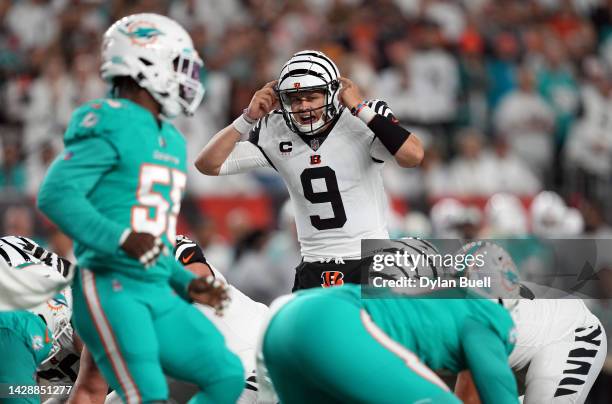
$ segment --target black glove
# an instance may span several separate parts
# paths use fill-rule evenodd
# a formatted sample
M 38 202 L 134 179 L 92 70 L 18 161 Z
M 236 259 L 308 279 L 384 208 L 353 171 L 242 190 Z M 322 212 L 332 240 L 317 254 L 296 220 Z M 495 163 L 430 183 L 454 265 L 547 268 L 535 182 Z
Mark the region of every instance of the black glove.
M 203 254 L 202 249 L 192 240 L 185 236 L 181 235 L 177 235 L 176 240 L 176 245 L 174 251 L 175 259 L 183 265 L 188 265 L 192 263 L 202 263 L 208 265 L 207 261 Z

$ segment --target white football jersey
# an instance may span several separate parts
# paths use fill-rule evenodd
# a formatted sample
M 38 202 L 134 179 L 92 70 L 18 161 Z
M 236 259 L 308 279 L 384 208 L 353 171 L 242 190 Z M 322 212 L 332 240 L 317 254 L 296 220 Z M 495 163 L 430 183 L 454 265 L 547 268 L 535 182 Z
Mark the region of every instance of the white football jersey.
M 393 157 L 363 121 L 344 109 L 326 137 L 314 136 L 300 136 L 290 130 L 286 124 L 282 113 L 275 111 L 262 118 L 251 132 L 249 141 L 257 146 L 271 165 L 282 177 L 287 187 L 293 204 L 301 253 L 306 261 L 315 261 L 332 258 L 361 259 L 360 239 L 377 238 L 389 238 L 387 227 L 388 204 L 381 174 L 383 163 Z M 367 103 L 375 112 L 394 120 L 391 112 L 384 102 L 375 100 Z
M 563 339 L 569 335 L 573 335 L 575 330 L 589 323 L 593 316 L 581 299 L 566 299 L 538 299 L 532 300 L 520 299 L 518 305 L 510 312 L 517 329 L 517 341 L 514 349 L 510 356 L 510 364 L 513 369 L 519 370 L 525 367 L 542 347 Z
M 516 307 L 510 312 L 516 326 L 517 336 L 516 345 L 509 358 L 510 365 L 515 371 L 527 367 L 523 404 L 552 403 L 584 403 L 589 392 L 603 365 L 607 351 L 606 333 L 599 320 L 590 312 L 581 299 L 539 299 L 533 300 L 521 299 Z

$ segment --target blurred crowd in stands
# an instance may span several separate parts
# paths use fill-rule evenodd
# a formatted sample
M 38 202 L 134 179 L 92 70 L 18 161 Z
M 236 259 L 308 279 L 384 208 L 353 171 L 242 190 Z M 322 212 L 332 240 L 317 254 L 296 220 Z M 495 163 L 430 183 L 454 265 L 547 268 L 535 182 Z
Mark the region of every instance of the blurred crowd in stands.
M 187 138 L 190 161 L 213 135 L 241 113 L 256 90 L 275 77 L 293 52 L 307 48 L 322 50 L 336 61 L 342 74 L 357 83 L 367 97 L 386 101 L 402 125 L 419 135 L 426 145 L 426 158 L 420 168 L 406 170 L 388 162 L 383 176 L 393 207 L 392 236 L 461 237 L 515 237 L 527 235 L 576 237 L 586 235 L 612 238 L 612 196 L 612 0 L 105 0 L 4 0 L 0 2 L 0 200 L 2 233 L 31 236 L 70 256 L 70 241 L 35 213 L 34 201 L 40 182 L 53 159 L 62 149 L 62 134 L 73 111 L 80 103 L 106 95 L 107 88 L 98 75 L 101 34 L 116 18 L 138 12 L 155 12 L 171 16 L 188 29 L 205 63 L 205 100 L 192 119 L 180 118 L 176 122 Z M 213 263 L 228 273 L 237 286 L 265 303 L 289 289 L 299 254 L 291 211 L 284 185 L 271 169 L 224 178 L 202 176 L 191 167 L 181 227 L 200 242 Z M 608 284 L 612 283 L 612 257 L 601 256 L 598 268 Z M 239 207 L 214 215 L 206 207 L 232 202 Z M 268 219 L 254 218 L 250 204 L 262 204 Z M 607 330 L 612 334 L 612 307 L 608 306 Z

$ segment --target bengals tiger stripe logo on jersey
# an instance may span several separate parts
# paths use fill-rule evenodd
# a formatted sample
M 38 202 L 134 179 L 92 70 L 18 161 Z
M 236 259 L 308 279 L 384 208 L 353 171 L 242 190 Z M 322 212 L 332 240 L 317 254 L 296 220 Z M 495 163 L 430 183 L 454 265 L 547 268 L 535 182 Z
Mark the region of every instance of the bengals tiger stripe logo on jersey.
M 324 288 L 335 286 L 340 286 L 344 285 L 344 274 L 339 271 L 324 271 L 321 275 L 321 279 L 322 281 L 321 286 Z

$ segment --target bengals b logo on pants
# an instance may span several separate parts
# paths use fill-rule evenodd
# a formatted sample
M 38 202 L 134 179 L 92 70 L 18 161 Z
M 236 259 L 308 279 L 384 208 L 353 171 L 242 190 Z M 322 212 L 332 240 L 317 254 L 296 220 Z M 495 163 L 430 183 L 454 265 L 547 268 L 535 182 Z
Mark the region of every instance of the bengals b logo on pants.
M 344 285 L 344 274 L 339 271 L 325 271 L 321 273 L 321 286 L 324 288 L 335 286 L 340 286 Z

